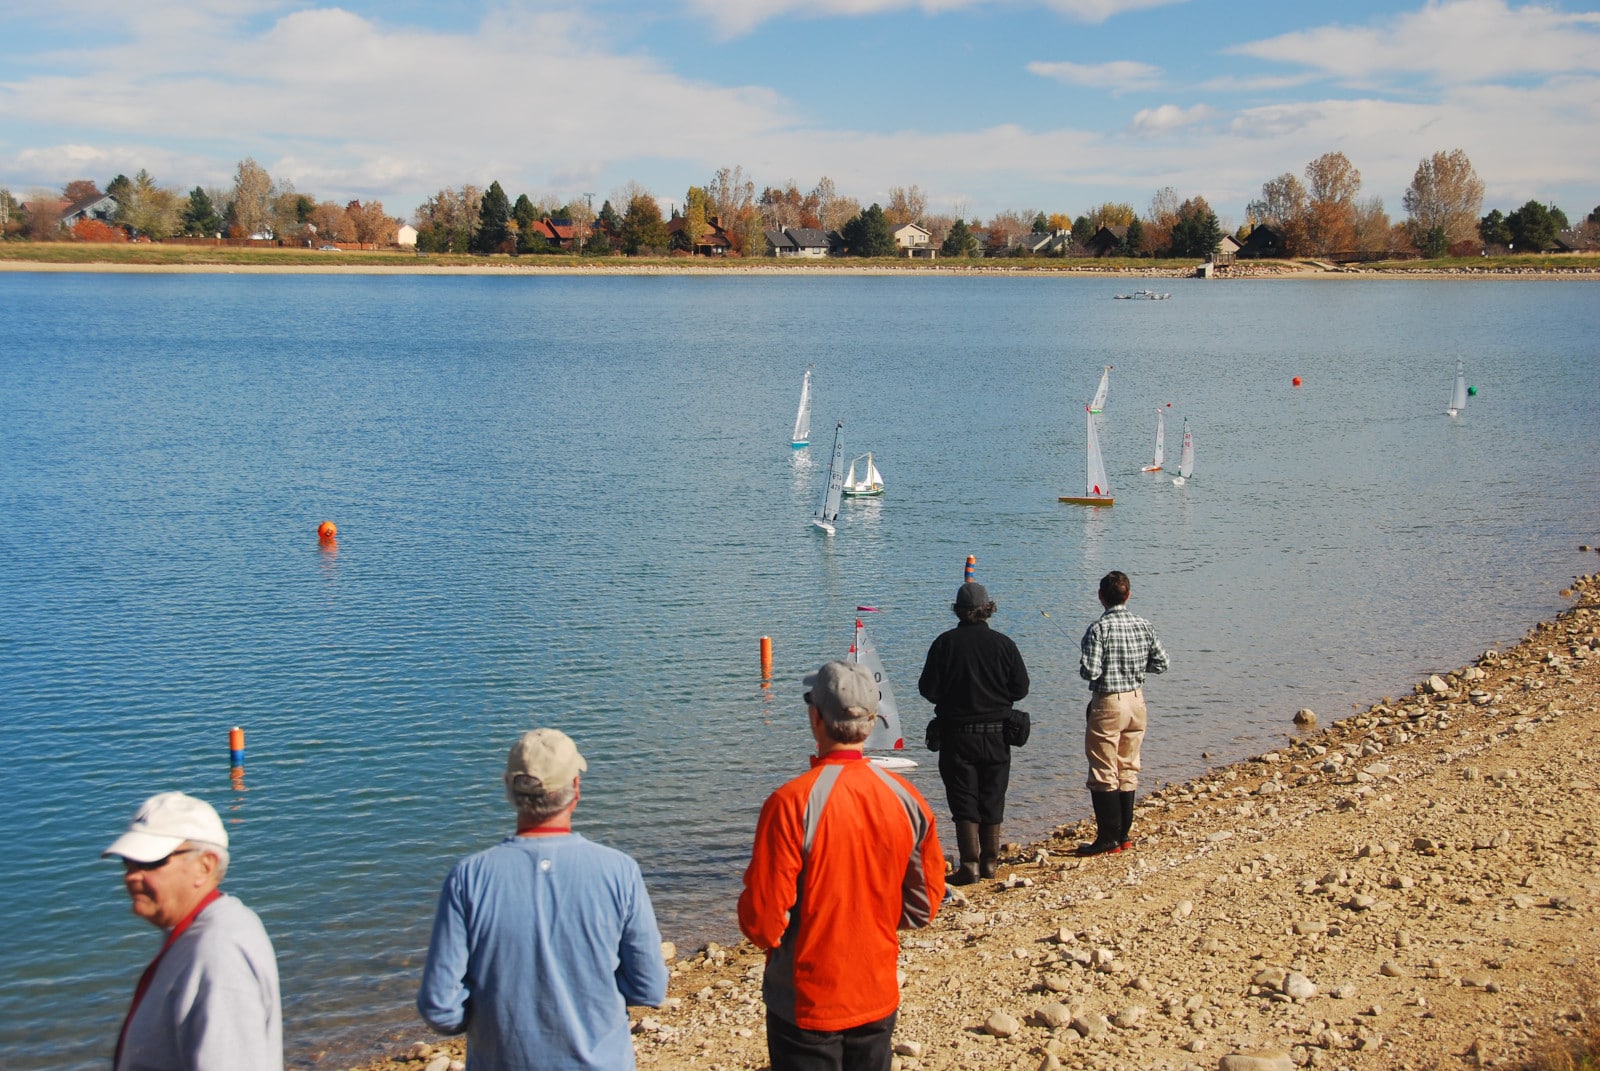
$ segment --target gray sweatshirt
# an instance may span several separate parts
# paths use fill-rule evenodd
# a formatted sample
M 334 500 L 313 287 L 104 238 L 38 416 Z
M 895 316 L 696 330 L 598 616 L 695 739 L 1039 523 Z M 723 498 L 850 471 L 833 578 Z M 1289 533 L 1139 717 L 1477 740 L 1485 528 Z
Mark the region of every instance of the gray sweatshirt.
M 281 1012 L 277 966 L 271 942 L 258 916 L 235 897 L 224 895 L 207 906 L 166 953 L 128 1027 L 117 1071 L 283 1071 Z

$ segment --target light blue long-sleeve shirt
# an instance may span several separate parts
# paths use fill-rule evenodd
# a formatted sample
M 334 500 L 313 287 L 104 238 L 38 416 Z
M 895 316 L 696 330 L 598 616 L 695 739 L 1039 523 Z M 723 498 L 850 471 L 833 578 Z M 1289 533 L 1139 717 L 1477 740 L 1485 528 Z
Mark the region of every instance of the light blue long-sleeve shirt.
M 659 1005 L 665 996 L 667 976 L 656 919 L 637 863 L 623 852 L 593 843 L 575 834 L 511 838 L 454 865 L 441 892 L 416 1007 L 424 1019 L 441 1033 L 467 1032 L 467 1071 L 615 1070 L 635 1067 L 627 1005 Z

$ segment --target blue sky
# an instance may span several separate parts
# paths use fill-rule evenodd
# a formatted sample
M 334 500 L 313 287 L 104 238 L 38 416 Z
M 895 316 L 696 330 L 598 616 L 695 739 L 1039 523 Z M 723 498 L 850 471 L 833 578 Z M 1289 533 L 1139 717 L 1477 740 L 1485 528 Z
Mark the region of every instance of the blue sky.
M 1556 203 L 1576 219 L 1600 204 L 1600 6 L 1561 0 L 1339 0 L 512 0 L 506 3 L 352 2 L 337 6 L 287 0 L 81 0 L 56 13 L 37 1 L 0 0 L 0 183 L 21 198 L 83 176 L 100 182 L 143 168 L 171 187 L 227 187 L 245 155 L 319 200 L 375 199 L 403 217 L 437 189 L 499 180 L 510 195 L 615 197 L 632 181 L 670 203 L 723 167 L 738 166 L 758 184 L 813 186 L 822 175 L 863 204 L 886 200 L 891 187 L 918 185 L 933 212 L 983 218 L 1008 210 L 1080 213 L 1101 201 L 1126 201 L 1142 212 L 1160 187 L 1204 196 L 1232 226 L 1265 181 L 1333 149 L 1344 152 L 1395 219 L 1418 160 L 1438 150 L 1465 149 L 1487 187 L 1486 207 L 1514 208 L 1530 198 Z

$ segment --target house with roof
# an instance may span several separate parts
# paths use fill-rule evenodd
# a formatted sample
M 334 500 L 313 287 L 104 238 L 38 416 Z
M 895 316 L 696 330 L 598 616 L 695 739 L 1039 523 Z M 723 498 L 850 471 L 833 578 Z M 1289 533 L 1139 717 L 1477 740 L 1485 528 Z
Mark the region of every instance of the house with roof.
M 733 249 L 731 237 L 721 225 L 719 217 L 710 217 L 700 235 L 691 238 L 687 231 L 688 219 L 675 212 L 666 225 L 669 236 L 669 247 L 674 251 L 699 256 L 724 256 Z
M 1125 242 L 1128 230 L 1128 225 L 1103 225 L 1086 241 L 1086 246 L 1095 257 L 1103 257 L 1115 254 Z
M 765 230 L 766 255 L 776 257 L 794 257 L 820 259 L 829 255 L 833 245 L 828 234 L 819 228 L 782 228 Z
M 1031 232 L 1019 237 L 1015 247 L 1018 252 L 1033 255 L 1065 255 L 1072 242 L 1072 233 L 1069 228 L 1042 232 Z
M 931 232 L 913 222 L 907 222 L 891 229 L 891 236 L 901 254 L 907 257 L 920 257 L 933 258 L 937 256 L 938 249 L 930 244 Z
M 1285 235 L 1279 228 L 1267 223 L 1260 223 L 1255 225 L 1238 252 L 1239 258 L 1280 258 L 1288 254 Z
M 118 202 L 112 196 L 102 194 L 63 206 L 60 222 L 62 228 L 67 229 L 84 220 L 97 220 L 108 224 L 112 222 L 119 207 Z
M 398 247 L 413 248 L 417 245 L 418 232 L 416 228 L 408 223 L 402 225 L 396 230 L 395 243 Z
M 1600 241 L 1596 241 L 1595 232 L 1585 226 L 1558 232 L 1554 239 L 1552 251 L 1560 253 L 1587 252 L 1600 252 Z

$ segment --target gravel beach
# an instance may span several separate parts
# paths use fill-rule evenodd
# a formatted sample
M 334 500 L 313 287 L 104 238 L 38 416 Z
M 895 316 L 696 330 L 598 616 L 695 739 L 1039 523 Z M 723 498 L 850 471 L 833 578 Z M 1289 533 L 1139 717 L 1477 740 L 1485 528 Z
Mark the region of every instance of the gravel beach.
M 1600 808 L 1595 803 L 1600 757 L 1600 573 L 1573 581 L 1574 605 L 1506 651 L 1493 651 L 1342 720 L 1301 712 L 1304 727 L 1291 744 L 1139 799 L 1132 851 L 1080 861 L 1071 850 L 1088 825 L 1061 827 L 1042 843 L 1009 846 L 998 880 L 961 890 L 928 929 L 902 934 L 903 999 L 896 1036 L 896 1067 L 906 1071 L 980 1068 L 1211 1069 L 1518 1067 L 1551 1040 L 1584 1028 L 1580 988 L 1600 975 Z M 742 944 L 675 955 L 666 1006 L 632 1011 L 639 1068 L 733 1071 L 766 1067 L 759 951 Z M 428 1038 L 419 1023 L 415 1039 L 365 1071 L 442 1071 L 461 1066 L 461 1040 Z M 1063 785 L 1064 802 L 1076 803 L 1082 786 Z

